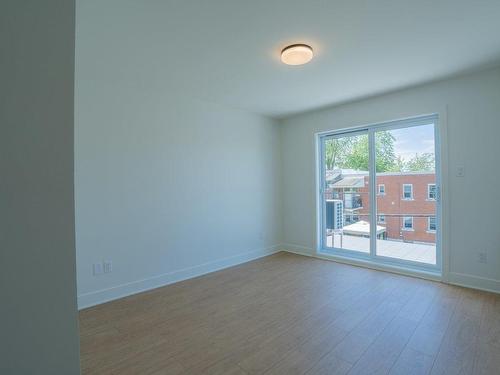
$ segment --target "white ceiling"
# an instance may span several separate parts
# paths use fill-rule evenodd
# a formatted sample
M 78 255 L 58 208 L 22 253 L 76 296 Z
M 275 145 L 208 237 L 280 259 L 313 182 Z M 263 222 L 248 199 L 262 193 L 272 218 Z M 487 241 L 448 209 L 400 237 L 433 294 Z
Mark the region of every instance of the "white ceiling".
M 91 77 L 112 82 L 127 82 L 130 86 L 177 92 L 274 117 L 278 117 L 376 94 L 500 63 L 500 0 L 343 0 L 177 0 L 79 0 L 77 4 L 77 77 Z M 286 66 L 279 61 L 280 48 L 293 43 L 308 43 L 315 49 L 315 59 L 305 66 Z

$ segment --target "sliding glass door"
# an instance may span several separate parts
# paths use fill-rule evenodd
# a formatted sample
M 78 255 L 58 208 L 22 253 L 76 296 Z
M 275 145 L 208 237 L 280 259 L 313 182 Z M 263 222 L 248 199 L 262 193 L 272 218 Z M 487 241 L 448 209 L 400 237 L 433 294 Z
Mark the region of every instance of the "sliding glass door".
M 324 186 L 323 195 L 325 248 L 365 254 L 370 254 L 370 231 L 369 227 L 370 213 L 370 201 L 369 196 L 370 184 L 367 166 L 369 161 L 369 138 L 367 129 L 361 131 L 337 134 L 325 137 L 323 141 L 324 157 Z
M 439 155 L 437 151 L 437 115 L 369 126 L 351 131 L 333 132 L 319 136 L 320 200 L 321 236 L 320 249 L 322 253 L 365 259 L 377 262 L 434 270 L 441 270 L 440 233 L 440 196 Z

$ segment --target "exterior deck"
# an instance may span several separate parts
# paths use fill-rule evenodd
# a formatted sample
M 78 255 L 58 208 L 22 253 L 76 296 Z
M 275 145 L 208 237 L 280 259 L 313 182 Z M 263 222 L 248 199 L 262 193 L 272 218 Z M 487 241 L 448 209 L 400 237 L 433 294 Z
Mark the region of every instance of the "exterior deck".
M 382 256 L 399 259 L 435 265 L 436 263 L 436 247 L 434 244 L 416 243 L 411 243 L 393 240 L 385 240 L 377 239 L 377 255 Z M 370 239 L 366 237 L 355 236 L 344 234 L 342 237 L 342 247 L 341 244 L 341 237 L 338 233 L 327 237 L 327 246 L 346 249 L 365 253 L 369 254 L 370 244 Z

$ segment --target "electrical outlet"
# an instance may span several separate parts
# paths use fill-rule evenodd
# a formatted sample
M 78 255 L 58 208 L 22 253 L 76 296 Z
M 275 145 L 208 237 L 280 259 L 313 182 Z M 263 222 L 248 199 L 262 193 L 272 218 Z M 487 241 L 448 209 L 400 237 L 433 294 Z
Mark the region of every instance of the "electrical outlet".
M 478 262 L 483 264 L 487 264 L 488 263 L 487 254 L 486 252 L 479 252 L 478 255 Z
M 103 273 L 103 268 L 101 263 L 94 263 L 93 266 L 93 275 L 95 276 L 99 275 Z
M 464 177 L 465 175 L 465 167 L 463 166 L 458 166 L 456 169 L 456 176 L 459 177 Z
M 108 273 L 112 272 L 112 262 L 110 261 L 104 261 L 103 264 L 104 273 Z

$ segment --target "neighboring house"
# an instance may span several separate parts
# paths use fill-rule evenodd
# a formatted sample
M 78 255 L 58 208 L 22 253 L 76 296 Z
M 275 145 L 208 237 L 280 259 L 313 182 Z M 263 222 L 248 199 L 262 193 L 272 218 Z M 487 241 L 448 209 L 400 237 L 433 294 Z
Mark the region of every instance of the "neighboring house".
M 347 225 L 357 222 L 360 220 L 368 220 L 367 214 L 368 216 L 367 210 L 363 210 L 363 204 L 368 198 L 368 191 L 366 181 L 368 181 L 368 172 L 349 169 L 342 170 L 337 170 L 327 174 L 327 182 L 328 186 L 326 199 L 341 199 L 344 203 L 344 223 Z M 359 218 L 361 213 L 364 213 L 363 217 Z
M 385 227 L 385 233 L 379 237 L 397 240 L 435 243 L 436 230 L 435 205 L 437 194 L 434 173 L 424 172 L 414 172 L 394 173 L 377 173 L 376 183 L 377 211 L 377 225 Z M 370 222 L 369 173 L 365 171 L 341 170 L 327 174 L 327 199 L 339 199 L 344 201 L 344 224 L 348 225 L 360 221 Z

